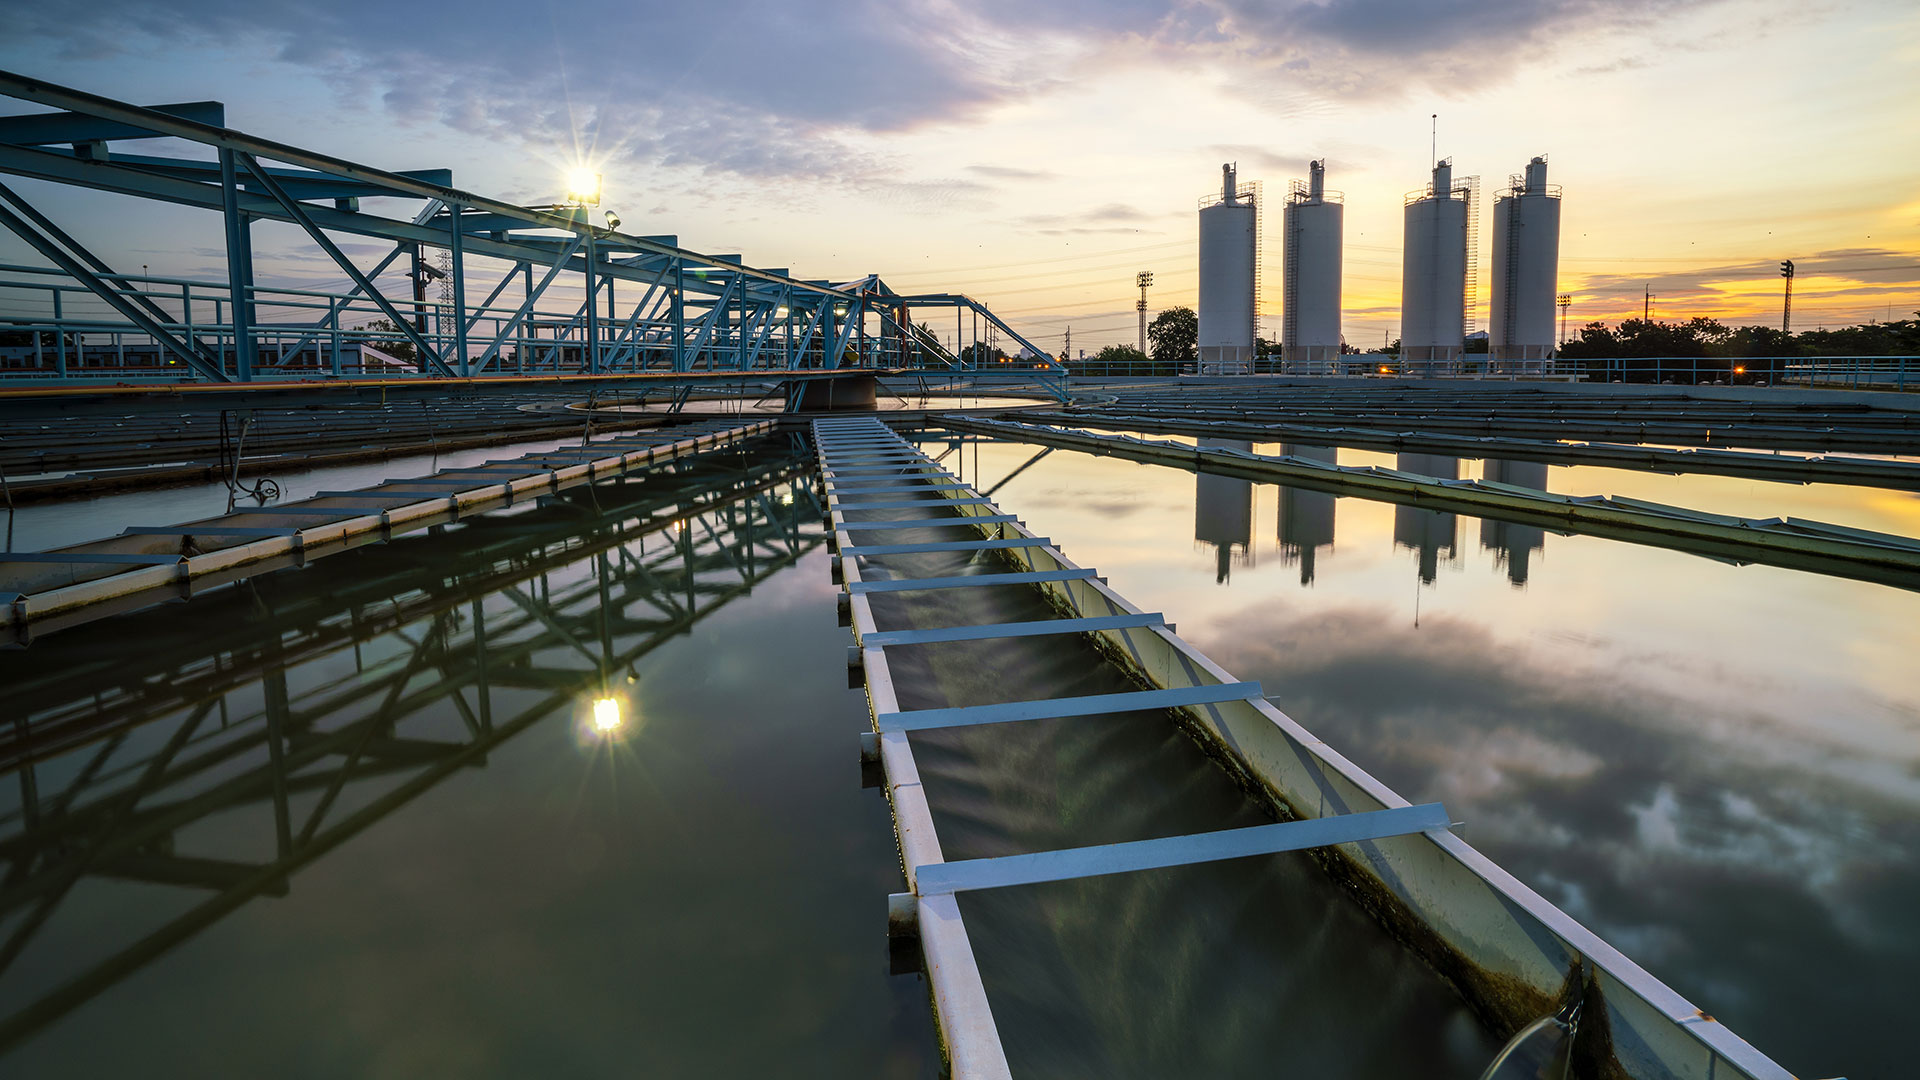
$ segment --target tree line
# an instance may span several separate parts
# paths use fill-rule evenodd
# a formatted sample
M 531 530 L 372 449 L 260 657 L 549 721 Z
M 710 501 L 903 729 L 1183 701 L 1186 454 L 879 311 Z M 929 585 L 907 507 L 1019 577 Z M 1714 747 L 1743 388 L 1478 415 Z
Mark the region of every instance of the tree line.
M 1856 325 L 1789 334 L 1768 326 L 1729 327 L 1711 318 L 1698 318 L 1672 323 L 1646 319 L 1627 319 L 1612 329 L 1597 321 L 1582 327 L 1578 336 L 1564 344 L 1559 355 L 1569 359 L 1659 357 L 1728 358 L 1870 356 L 1920 356 L 1920 319 Z

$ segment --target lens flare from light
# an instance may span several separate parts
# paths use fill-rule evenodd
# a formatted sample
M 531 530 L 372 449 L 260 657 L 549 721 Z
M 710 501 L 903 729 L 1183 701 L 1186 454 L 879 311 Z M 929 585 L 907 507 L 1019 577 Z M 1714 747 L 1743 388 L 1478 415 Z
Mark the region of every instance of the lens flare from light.
M 600 173 L 586 166 L 576 166 L 568 171 L 566 178 L 568 201 L 588 207 L 600 203 L 602 178 Z
M 594 730 L 603 735 L 610 735 L 618 730 L 624 724 L 620 704 L 617 698 L 609 696 L 596 699 L 592 704 L 591 722 Z

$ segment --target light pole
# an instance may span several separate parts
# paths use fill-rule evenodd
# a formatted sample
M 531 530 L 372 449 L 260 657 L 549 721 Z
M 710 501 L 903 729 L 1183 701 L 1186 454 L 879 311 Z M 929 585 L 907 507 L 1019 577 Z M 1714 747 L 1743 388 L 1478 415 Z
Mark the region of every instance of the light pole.
M 1557 302 L 1561 312 L 1559 341 L 1562 348 L 1567 340 L 1566 322 L 1567 315 L 1572 299 L 1571 294 L 1563 293 L 1558 296 Z
M 1153 272 L 1143 271 L 1136 274 L 1136 283 L 1140 290 L 1140 297 L 1137 303 L 1139 334 L 1139 352 L 1144 355 L 1147 351 L 1147 289 L 1153 284 Z
M 1785 280 L 1782 331 L 1783 335 L 1790 335 L 1791 302 L 1795 269 L 1794 263 L 1790 260 L 1781 262 L 1781 275 Z
M 597 257 L 596 230 L 589 216 L 583 212 L 575 217 L 586 228 L 584 277 L 586 326 L 585 359 L 588 372 L 597 374 L 599 370 L 599 326 L 595 269 Z M 600 204 L 602 174 L 585 167 L 576 167 L 567 176 L 568 204 L 582 209 Z

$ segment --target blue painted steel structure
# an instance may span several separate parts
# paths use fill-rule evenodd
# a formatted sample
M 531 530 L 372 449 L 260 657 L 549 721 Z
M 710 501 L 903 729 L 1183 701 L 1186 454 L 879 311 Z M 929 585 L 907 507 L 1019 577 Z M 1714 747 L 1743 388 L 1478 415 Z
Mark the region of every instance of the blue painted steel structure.
M 974 300 L 958 293 L 900 295 L 875 275 L 839 283 L 749 266 L 740 255 L 697 253 L 670 236 L 637 236 L 595 223 L 588 205 L 520 206 L 458 190 L 449 170 L 387 171 L 229 130 L 221 103 L 201 102 L 142 107 L 0 71 L 0 94 L 59 112 L 0 117 L 0 174 L 206 210 L 222 216 L 228 274 L 222 282 L 127 274 L 89 250 L 15 188 L 0 182 L 0 222 L 48 265 L 0 264 L 0 395 L 17 386 L 158 382 L 258 384 L 284 380 L 475 380 L 532 375 L 615 382 L 636 377 L 684 384 L 725 373 L 924 372 L 973 380 L 1037 381 L 1059 393 L 1066 369 Z M 251 231 L 257 221 L 288 222 L 349 279 L 351 287 L 335 293 L 258 284 Z M 1024 350 L 1021 359 L 980 363 L 992 350 L 945 347 L 928 325 L 953 326 L 957 343 L 1004 337 Z M 139 155 L 123 151 L 126 142 L 156 138 L 183 140 L 198 157 Z M 338 237 L 392 245 L 369 269 L 354 262 Z M 388 216 L 362 205 L 373 200 L 406 200 L 407 216 Z

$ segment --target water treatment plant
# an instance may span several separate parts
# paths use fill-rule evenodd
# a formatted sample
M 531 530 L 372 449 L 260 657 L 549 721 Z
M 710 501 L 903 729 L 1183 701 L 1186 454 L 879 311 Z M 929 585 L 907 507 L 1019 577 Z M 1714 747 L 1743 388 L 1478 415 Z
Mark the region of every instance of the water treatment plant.
M 7 512 L 0 603 L 0 1075 L 1167 1077 L 1410 1077 L 1704 1080 L 1909 1076 L 1920 833 L 1920 396 L 1920 356 L 1858 357 L 1835 369 L 1768 355 L 1767 380 L 1565 355 L 1563 261 L 1576 214 L 1536 153 L 1491 202 L 1445 158 L 1399 203 L 1329 189 L 1327 156 L 1301 158 L 1266 250 L 1265 188 L 1226 162 L 1216 191 L 1170 211 L 1192 235 L 1192 312 L 1188 350 L 1167 373 L 1084 368 L 1014 308 L 903 272 L 822 275 L 627 227 L 587 169 L 554 201 L 457 187 L 454 168 L 391 169 L 237 127 L 233 102 L 141 103 L 0 71 L 0 477 Z M 1389 255 L 1399 277 L 1396 349 L 1353 347 L 1351 264 Z M 214 234 L 195 271 L 152 271 L 108 235 L 184 236 Z M 1474 348 L 1482 216 L 1491 238 L 1482 347 Z M 1355 225 L 1383 212 L 1397 230 L 1390 253 Z M 1135 334 L 1122 274 L 1111 337 Z

